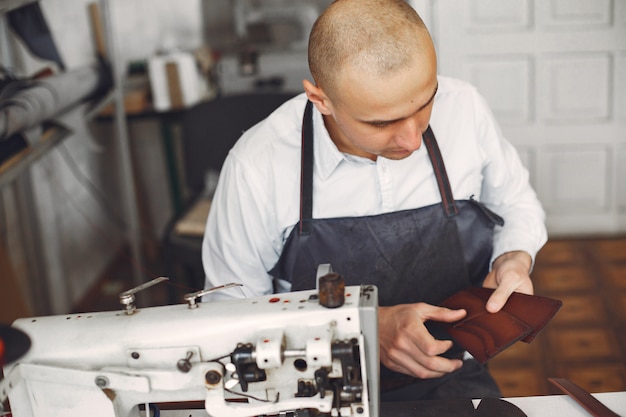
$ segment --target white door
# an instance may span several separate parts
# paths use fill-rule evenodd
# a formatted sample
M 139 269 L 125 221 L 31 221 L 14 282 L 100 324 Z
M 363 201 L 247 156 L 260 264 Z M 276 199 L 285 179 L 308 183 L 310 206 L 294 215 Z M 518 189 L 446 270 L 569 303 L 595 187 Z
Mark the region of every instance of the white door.
M 548 215 L 548 228 L 552 236 L 626 233 L 626 0 L 416 0 L 411 3 L 422 13 L 433 34 L 439 55 L 439 73 L 467 80 L 474 84 L 489 102 L 506 135 L 518 149 L 531 174 L 531 179 Z

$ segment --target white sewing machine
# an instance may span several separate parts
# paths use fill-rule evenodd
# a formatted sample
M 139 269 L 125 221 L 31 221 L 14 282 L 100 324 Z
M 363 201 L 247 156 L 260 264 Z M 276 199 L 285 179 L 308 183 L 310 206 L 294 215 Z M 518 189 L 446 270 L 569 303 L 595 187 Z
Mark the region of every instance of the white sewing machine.
M 259 415 L 288 415 L 303 416 L 323 414 L 346 417 L 378 417 L 378 365 L 377 292 L 374 286 L 354 286 L 331 290 L 330 296 L 324 289 L 210 303 L 195 303 L 206 291 L 186 295 L 187 304 L 137 309 L 133 306 L 134 294 L 157 280 L 121 294 L 121 301 L 127 305 L 127 310 L 19 319 L 12 326 L 24 332 L 31 338 L 31 348 L 23 357 L 4 367 L 5 378 L 0 382 L 0 414 L 8 398 L 13 417 L 133 417 L 145 415 L 140 406 L 204 401 L 204 415 L 219 417 L 239 417 Z

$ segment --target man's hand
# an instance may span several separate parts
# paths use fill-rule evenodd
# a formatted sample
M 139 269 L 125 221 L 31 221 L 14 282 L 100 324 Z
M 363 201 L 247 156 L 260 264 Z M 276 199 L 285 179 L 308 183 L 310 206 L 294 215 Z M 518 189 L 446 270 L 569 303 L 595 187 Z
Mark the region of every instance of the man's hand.
M 452 322 L 462 319 L 466 314 L 466 310 L 452 310 L 423 303 L 415 304 L 406 304 L 389 307 L 380 307 L 378 311 L 379 323 L 380 356 L 383 364 L 392 370 L 424 379 L 440 377 L 461 367 L 462 360 L 452 360 L 438 356 L 452 347 L 452 341 L 437 340 L 429 333 L 424 324 L 428 319 L 443 322 Z
M 484 281 L 483 286 L 489 288 L 496 288 L 488 301 L 486 307 L 487 311 L 494 313 L 500 310 L 513 292 L 519 292 L 531 295 L 533 294 L 533 285 L 529 275 L 532 259 L 528 253 L 521 251 L 515 251 L 506 253 L 498 257 L 494 262 L 491 270 Z

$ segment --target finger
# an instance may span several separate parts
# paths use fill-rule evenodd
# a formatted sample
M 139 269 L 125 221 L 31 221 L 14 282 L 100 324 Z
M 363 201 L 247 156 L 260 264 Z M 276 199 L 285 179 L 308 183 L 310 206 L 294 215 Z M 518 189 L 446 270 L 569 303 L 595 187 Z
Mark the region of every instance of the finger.
M 453 359 L 453 360 L 440 357 L 434 357 L 441 360 L 434 364 L 429 364 L 429 366 L 425 366 L 421 364 L 417 364 L 417 366 L 409 369 L 409 374 L 422 379 L 438 378 L 457 370 L 463 366 L 463 362 L 458 359 Z
M 386 355 L 396 362 L 400 362 L 408 358 L 414 358 L 417 360 L 427 356 L 434 356 L 442 354 L 451 348 L 454 343 L 450 340 L 437 340 L 427 329 L 421 321 L 390 338 L 381 339 L 381 349 L 384 349 Z
M 467 313 L 465 309 L 454 310 L 443 307 L 422 304 L 421 313 L 423 319 L 415 329 L 415 331 L 410 333 L 408 339 L 424 354 L 429 357 L 433 357 L 442 354 L 451 348 L 454 343 L 450 340 L 437 340 L 422 323 L 428 320 L 432 320 L 440 322 L 454 322 L 462 319 Z M 410 345 L 407 350 L 409 352 L 413 349 Z
M 423 379 L 434 378 L 440 377 L 459 369 L 464 363 L 458 359 L 449 359 L 439 356 L 432 356 L 420 355 L 419 357 L 403 356 L 388 361 L 385 364 L 389 369 Z
M 465 310 L 452 310 L 442 307 L 434 306 L 423 303 L 384 308 L 379 311 L 380 327 L 380 350 L 381 362 L 391 369 L 421 378 L 429 378 L 438 377 L 455 370 L 462 366 L 462 361 L 443 358 L 438 356 L 451 348 L 452 342 L 448 340 L 438 340 L 433 337 L 423 323 L 429 319 L 448 322 L 460 320 L 467 314 Z
M 462 309 L 454 310 L 439 306 L 425 305 L 425 308 L 421 312 L 422 317 L 423 321 L 430 320 L 442 322 L 453 322 L 461 319 L 467 314 L 466 310 Z
M 436 339 L 427 331 L 414 335 L 409 339 L 419 351 L 420 354 L 426 357 L 432 357 L 443 354 L 453 346 L 453 342 L 450 340 L 440 340 Z M 412 352 L 412 350 L 404 350 L 408 352 Z
M 516 291 L 528 294 L 533 294 L 533 289 L 532 282 L 527 274 L 523 274 L 516 271 L 506 271 L 506 274 L 502 273 L 503 278 L 500 281 L 499 285 L 496 286 L 494 291 L 487 303 L 486 306 L 487 311 L 494 313 L 499 311 L 503 308 L 511 294 Z M 482 285 L 488 286 L 489 282 L 486 282 Z
M 502 286 L 498 286 L 494 291 L 488 300 L 486 304 L 486 310 L 491 313 L 495 313 L 501 310 L 506 303 L 509 297 L 513 291 L 509 291 L 508 287 Z

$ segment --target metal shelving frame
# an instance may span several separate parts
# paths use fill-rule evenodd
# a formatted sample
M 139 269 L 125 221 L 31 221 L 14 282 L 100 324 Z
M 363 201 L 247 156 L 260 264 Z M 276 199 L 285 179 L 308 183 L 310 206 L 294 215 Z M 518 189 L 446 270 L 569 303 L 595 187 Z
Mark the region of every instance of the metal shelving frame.
M 112 14 L 113 0 L 99 0 L 99 6 L 101 10 L 106 44 L 113 77 L 113 89 L 97 103 L 83 103 L 70 110 L 82 112 L 84 118 L 91 119 L 96 117 L 100 110 L 112 102 L 115 109 L 113 118 L 121 171 L 120 179 L 124 213 L 127 225 L 126 236 L 130 248 L 133 265 L 133 278 L 135 285 L 143 284 L 143 258 L 141 250 L 141 234 L 136 192 L 125 110 L 123 88 L 125 76 L 125 69 L 120 57 Z M 29 284 L 36 315 L 46 315 L 52 313 L 52 304 L 48 297 L 48 275 L 42 261 L 44 249 L 41 244 L 41 227 L 37 222 L 38 217 L 35 211 L 35 202 L 29 168 L 36 161 L 46 154 L 65 139 L 71 135 L 72 130 L 59 126 L 55 126 L 45 130 L 42 134 L 41 139 L 36 145 L 30 146 L 0 164 L 0 190 L 7 186 L 15 185 L 15 193 L 20 206 L 26 210 L 20 218 L 29 219 L 21 222 L 20 227 L 28 237 L 27 248 L 29 255 Z M 38 0 L 0 0 L 0 37 L 6 50 L 8 31 L 5 13 Z M 10 54 L 6 52 L 7 58 L 11 62 Z
M 132 157 L 130 148 L 128 128 L 124 103 L 124 91 L 126 67 L 120 56 L 118 40 L 116 34 L 113 16 L 113 7 L 116 0 L 99 0 L 101 10 L 108 56 L 113 77 L 113 83 L 114 121 L 122 174 L 122 189 L 127 226 L 127 237 L 130 248 L 133 264 L 133 279 L 136 286 L 143 284 L 143 257 L 141 249 L 141 228 L 137 204 L 137 196 L 134 177 Z

